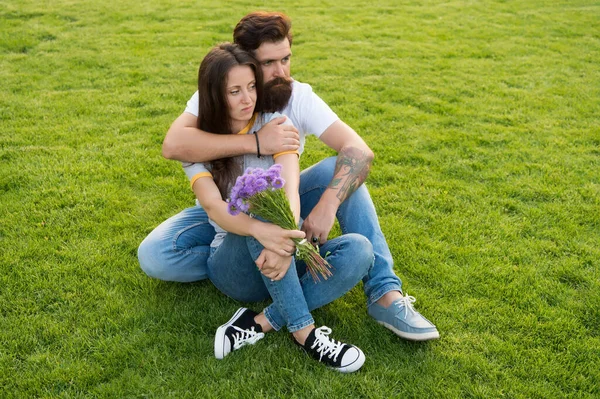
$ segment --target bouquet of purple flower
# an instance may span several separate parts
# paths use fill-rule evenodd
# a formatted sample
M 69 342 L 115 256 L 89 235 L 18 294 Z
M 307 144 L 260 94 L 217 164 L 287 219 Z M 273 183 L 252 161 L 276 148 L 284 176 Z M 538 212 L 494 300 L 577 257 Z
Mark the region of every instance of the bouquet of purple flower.
M 281 176 L 281 165 L 275 164 L 266 171 L 260 168 L 248 168 L 242 176 L 238 177 L 234 186 L 231 190 L 228 202 L 228 212 L 234 216 L 242 212 L 249 212 L 273 223 L 285 229 L 294 230 L 298 228 L 288 199 L 283 189 L 285 182 Z M 319 281 L 319 274 L 326 280 L 332 273 L 330 264 L 320 256 L 318 250 L 304 239 L 293 239 L 296 244 L 296 257 L 304 261 L 314 280 Z

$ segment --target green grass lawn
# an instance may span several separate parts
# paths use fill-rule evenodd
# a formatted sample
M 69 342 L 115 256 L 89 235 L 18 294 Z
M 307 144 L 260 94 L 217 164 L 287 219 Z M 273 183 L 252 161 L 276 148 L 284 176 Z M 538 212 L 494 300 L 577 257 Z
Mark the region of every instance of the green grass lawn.
M 193 398 L 216 397 L 322 398 L 353 397 L 376 398 L 600 398 L 600 3 L 590 0 L 380 1 L 374 2 L 301 0 L 282 6 L 238 0 L 216 5 L 208 1 L 0 1 L 0 365 L 0 398 Z M 375 323 L 366 313 L 362 284 L 338 301 L 313 313 L 319 323 L 335 328 L 336 336 L 362 347 L 368 359 L 362 371 L 348 376 L 329 371 L 304 356 L 284 332 L 274 335 L 219 362 L 213 355 L 213 333 L 241 305 L 221 295 L 209 282 L 174 284 L 150 279 L 138 268 L 136 246 L 159 223 L 194 202 L 180 164 L 161 158 L 161 143 L 167 129 L 195 90 L 198 62 L 214 43 L 230 40 L 235 22 L 257 7 L 287 12 L 294 21 L 293 77 L 309 84 L 375 151 L 376 157 L 368 183 L 406 292 L 417 297 L 417 308 L 440 328 L 441 340 L 422 344 L 405 342 Z M 333 153 L 315 140 L 309 140 L 301 161 L 303 168 Z

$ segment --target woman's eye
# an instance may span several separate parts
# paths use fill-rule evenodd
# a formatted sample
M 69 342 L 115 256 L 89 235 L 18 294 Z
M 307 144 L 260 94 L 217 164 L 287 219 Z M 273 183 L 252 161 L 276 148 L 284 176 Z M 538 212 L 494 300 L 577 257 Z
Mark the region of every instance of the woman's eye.
M 237 95 L 239 92 L 239 90 L 233 90 L 229 92 L 231 93 L 229 94 L 233 95 Z

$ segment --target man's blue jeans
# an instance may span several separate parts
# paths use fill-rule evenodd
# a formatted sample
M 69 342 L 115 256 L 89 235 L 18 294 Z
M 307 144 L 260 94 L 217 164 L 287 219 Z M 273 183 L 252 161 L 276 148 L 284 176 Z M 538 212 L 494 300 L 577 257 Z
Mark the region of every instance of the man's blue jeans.
M 320 247 L 320 252 L 333 268 L 333 275 L 326 280 L 314 281 L 304 262 L 295 260 L 292 256 L 290 266 L 284 277 L 278 281 L 272 281 L 257 269 L 255 262 L 264 248 L 256 239 L 229 233 L 218 248 L 211 248 L 211 254 L 208 259 L 208 275 L 212 283 L 223 293 L 234 299 L 244 302 L 253 302 L 272 298 L 273 303 L 263 311 L 273 329 L 278 330 L 285 326 L 291 333 L 315 323 L 309 311 L 322 307 L 340 297 L 353 288 L 368 271 L 373 262 L 372 245 L 366 238 L 357 234 L 348 234 L 330 240 Z
M 209 224 L 207 214 L 201 207 L 195 206 L 184 210 L 178 214 L 166 220 L 147 236 L 138 249 L 138 258 L 142 268 L 149 276 L 167 281 L 190 282 L 208 278 L 207 261 L 210 254 L 210 244 L 215 234 L 213 227 Z M 348 199 L 341 204 L 336 215 L 343 234 L 356 233 L 365 237 L 371 242 L 375 258 L 373 265 L 363 280 L 368 306 L 390 291 L 401 290 L 401 280 L 394 274 L 392 256 L 379 224 L 375 208 L 365 185 L 361 185 Z M 301 172 L 300 183 L 301 217 L 306 218 L 318 201 L 332 179 L 335 166 L 336 157 L 330 157 Z

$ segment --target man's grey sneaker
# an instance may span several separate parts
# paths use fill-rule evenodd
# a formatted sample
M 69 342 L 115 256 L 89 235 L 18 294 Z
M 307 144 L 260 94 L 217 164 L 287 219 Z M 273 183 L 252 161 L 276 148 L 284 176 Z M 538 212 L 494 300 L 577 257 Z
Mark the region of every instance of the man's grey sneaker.
M 361 368 L 365 361 L 365 355 L 359 348 L 328 338 L 331 332 L 330 328 L 325 326 L 313 329 L 307 338 L 304 345 L 297 344 L 301 346 L 307 353 L 317 360 L 327 365 L 328 367 L 340 372 L 348 373 L 356 371 Z
M 386 308 L 375 303 L 371 304 L 368 308 L 368 313 L 379 323 L 391 330 L 396 334 L 404 339 L 416 341 L 425 341 L 439 338 L 439 333 L 436 326 L 414 309 L 413 303 L 417 300 L 413 297 L 407 295 L 396 301 Z
M 264 337 L 261 326 L 253 321 L 257 313 L 245 308 L 239 308 L 230 320 L 218 328 L 215 336 L 214 349 L 216 359 L 222 359 L 231 352 L 249 344 L 253 344 Z

